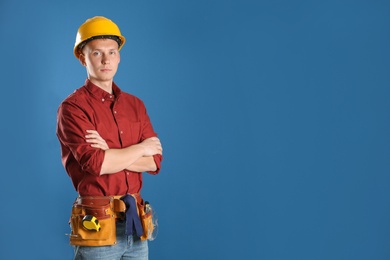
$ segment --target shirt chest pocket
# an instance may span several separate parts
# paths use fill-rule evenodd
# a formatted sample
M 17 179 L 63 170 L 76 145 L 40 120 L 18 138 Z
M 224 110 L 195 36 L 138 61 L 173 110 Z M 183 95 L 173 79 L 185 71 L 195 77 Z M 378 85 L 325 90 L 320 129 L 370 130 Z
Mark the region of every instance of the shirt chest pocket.
M 123 147 L 125 147 L 139 143 L 142 139 L 142 133 L 141 122 L 134 121 L 136 122 L 128 122 L 128 124 L 120 130 L 120 136 L 122 143 Z

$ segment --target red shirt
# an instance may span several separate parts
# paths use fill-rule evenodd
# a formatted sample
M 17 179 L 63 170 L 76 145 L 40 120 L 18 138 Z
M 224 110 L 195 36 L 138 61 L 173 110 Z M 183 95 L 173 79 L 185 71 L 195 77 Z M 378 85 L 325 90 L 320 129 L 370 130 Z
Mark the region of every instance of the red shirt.
M 108 93 L 95 85 L 87 79 L 85 85 L 78 89 L 64 100 L 59 107 L 57 117 L 57 135 L 60 142 L 62 154 L 62 162 L 77 192 L 83 196 L 89 195 L 94 196 L 125 195 L 140 192 L 142 185 L 142 173 L 125 170 L 113 174 L 99 175 L 101 168 L 105 151 L 90 146 L 86 141 L 86 130 L 96 130 L 106 142 L 110 148 L 124 148 L 139 143 L 147 138 L 156 136 L 143 102 L 139 98 L 121 91 L 113 82 L 113 94 Z M 158 169 L 150 174 L 156 174 L 160 171 L 162 155 L 155 155 L 154 159 Z

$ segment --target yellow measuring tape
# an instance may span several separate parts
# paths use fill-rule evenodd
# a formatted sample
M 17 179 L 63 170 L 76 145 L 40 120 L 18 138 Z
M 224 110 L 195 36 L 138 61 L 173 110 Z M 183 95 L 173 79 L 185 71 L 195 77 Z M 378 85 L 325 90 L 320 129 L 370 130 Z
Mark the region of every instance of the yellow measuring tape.
M 82 220 L 82 224 L 84 228 L 90 231 L 100 231 L 101 227 L 99 222 L 97 218 L 91 215 L 86 215 Z

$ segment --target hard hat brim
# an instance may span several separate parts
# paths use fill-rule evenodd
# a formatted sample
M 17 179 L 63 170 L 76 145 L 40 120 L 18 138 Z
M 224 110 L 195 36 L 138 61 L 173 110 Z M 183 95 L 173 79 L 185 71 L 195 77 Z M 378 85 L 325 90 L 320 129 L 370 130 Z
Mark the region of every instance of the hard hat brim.
M 93 40 L 98 39 L 110 39 L 116 41 L 118 44 L 118 50 L 120 50 L 124 44 L 126 40 L 125 37 L 121 36 L 113 35 L 97 35 L 99 36 L 94 36 L 90 38 L 87 39 L 76 46 L 75 45 L 74 52 L 75 55 L 78 59 L 84 46 Z

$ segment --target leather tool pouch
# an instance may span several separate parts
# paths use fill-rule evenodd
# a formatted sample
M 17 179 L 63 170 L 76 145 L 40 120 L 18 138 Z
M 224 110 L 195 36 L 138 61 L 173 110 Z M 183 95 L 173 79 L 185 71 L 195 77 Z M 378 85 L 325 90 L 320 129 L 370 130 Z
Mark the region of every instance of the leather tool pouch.
M 140 219 L 142 224 L 143 230 L 143 235 L 139 238 L 142 240 L 154 240 L 155 236 L 156 236 L 156 232 L 155 228 L 157 228 L 156 223 L 157 219 L 154 219 L 154 213 L 152 208 L 150 204 L 141 200 L 141 202 L 137 202 L 137 206 Z
M 70 240 L 70 245 L 81 246 L 103 246 L 116 244 L 116 220 L 126 209 L 124 203 L 120 200 L 113 197 L 97 197 L 78 197 L 73 204 L 70 220 L 71 229 Z M 99 230 L 92 230 L 88 229 L 83 226 L 83 220 L 85 216 L 92 216 L 99 226 Z

